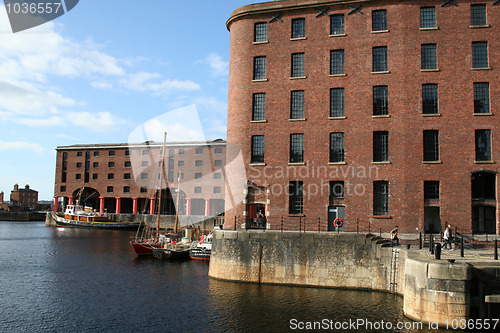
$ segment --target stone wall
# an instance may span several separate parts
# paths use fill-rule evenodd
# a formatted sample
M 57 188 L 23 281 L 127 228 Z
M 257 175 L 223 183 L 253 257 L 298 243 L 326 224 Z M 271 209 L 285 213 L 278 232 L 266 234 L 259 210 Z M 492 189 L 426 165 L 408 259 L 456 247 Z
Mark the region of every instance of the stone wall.
M 209 274 L 212 278 L 231 281 L 354 289 L 372 290 L 397 293 L 404 298 L 404 314 L 415 321 L 442 323 L 447 320 L 470 318 L 473 307 L 478 307 L 471 302 L 471 287 L 472 272 L 480 269 L 466 263 L 457 263 L 451 264 L 444 260 L 431 259 L 421 251 L 390 247 L 388 242 L 372 235 L 349 233 L 311 233 L 260 231 L 237 231 L 221 230 L 215 232 Z M 493 288 L 487 292 L 500 292 L 500 288 Z M 482 284 L 479 279 L 475 284 Z M 498 284 L 498 274 L 495 278 Z

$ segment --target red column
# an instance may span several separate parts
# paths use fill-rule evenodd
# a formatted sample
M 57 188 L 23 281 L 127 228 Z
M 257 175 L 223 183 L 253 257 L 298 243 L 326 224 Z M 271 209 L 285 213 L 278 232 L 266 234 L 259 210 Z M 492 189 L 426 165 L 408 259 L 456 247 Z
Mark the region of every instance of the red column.
M 69 196 L 68 199 L 68 205 L 73 205 L 74 201 L 74 196 Z
M 205 198 L 204 201 L 205 199 L 205 216 L 209 216 L 210 214 L 210 199 Z
M 186 215 L 189 216 L 191 215 L 191 198 L 186 198 Z
M 56 212 L 58 211 L 58 201 L 59 197 L 58 196 L 54 196 L 53 207 L 53 211 Z
M 131 213 L 136 214 L 138 213 L 138 199 L 136 198 L 132 198 L 133 202 L 133 212 Z
M 116 214 L 120 214 L 121 212 L 121 198 L 119 197 L 115 197 L 116 201 L 116 208 L 115 210 Z
M 149 198 L 150 202 L 150 215 L 154 215 L 155 209 L 155 198 Z
M 100 201 L 99 210 L 100 214 L 103 214 L 104 212 L 105 201 L 104 203 L 105 198 L 103 197 L 99 197 Z

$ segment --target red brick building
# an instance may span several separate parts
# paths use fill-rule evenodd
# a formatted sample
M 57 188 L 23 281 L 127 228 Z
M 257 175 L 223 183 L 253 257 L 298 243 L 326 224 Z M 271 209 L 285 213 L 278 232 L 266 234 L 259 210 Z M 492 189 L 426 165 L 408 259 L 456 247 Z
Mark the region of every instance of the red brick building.
M 25 211 L 37 209 L 38 205 L 38 191 L 31 189 L 29 185 L 27 185 L 23 188 L 19 188 L 19 184 L 15 184 L 14 188 L 11 192 L 10 199 L 9 210 L 14 211 Z M 3 200 L 3 194 L 2 196 L 2 202 Z
M 149 142 L 138 144 L 112 144 L 57 146 L 54 206 L 54 210 L 61 209 L 61 204 L 69 204 L 79 200 L 81 204 L 91 207 L 102 212 L 138 214 L 156 214 L 157 210 L 158 190 L 162 178 L 161 186 L 163 190 L 161 213 L 175 215 L 177 206 L 180 215 L 211 216 L 221 215 L 224 211 L 224 194 L 225 186 L 222 167 L 225 165 L 226 141 L 217 140 L 210 142 L 168 143 L 165 148 L 164 171 L 161 166 L 163 143 Z
M 439 231 L 445 223 L 451 224 L 463 233 L 499 233 L 498 183 L 500 135 L 500 124 L 496 114 L 500 106 L 500 3 L 496 1 L 453 0 L 449 1 L 351 1 L 285 0 L 248 5 L 235 10 L 227 22 L 231 37 L 227 142 L 239 145 L 245 160 L 248 183 L 247 199 L 226 214 L 226 227 L 232 227 L 237 217 L 255 217 L 257 211 L 264 211 L 272 229 L 279 229 L 283 217 L 284 228 L 316 230 L 331 230 L 333 219 L 341 216 L 347 230 L 356 230 L 357 225 L 368 225 L 386 232 L 397 224 L 403 233 Z

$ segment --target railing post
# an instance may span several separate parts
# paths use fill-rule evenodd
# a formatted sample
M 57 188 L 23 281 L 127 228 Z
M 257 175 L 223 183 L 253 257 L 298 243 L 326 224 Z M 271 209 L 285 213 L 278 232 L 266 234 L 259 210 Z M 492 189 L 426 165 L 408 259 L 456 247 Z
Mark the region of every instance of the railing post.
M 431 254 L 434 254 L 434 236 L 432 235 L 430 235 L 430 246 L 429 244 L 430 248 Z
M 421 233 L 420 231 L 419 240 L 419 248 L 420 250 L 424 247 L 423 246 L 422 231 Z
M 382 238 L 382 228 L 379 228 L 379 237 Z
M 460 248 L 461 257 L 464 257 L 464 240 L 462 236 L 461 239 L 461 246 L 460 244 L 461 250 Z
M 281 218 L 281 232 L 283 232 L 283 215 Z
M 495 246 L 494 253 L 494 260 L 498 260 L 498 241 L 496 238 L 495 241 L 494 248 Z
M 321 219 L 322 218 L 318 217 L 318 234 L 320 232 L 321 224 Z
M 234 220 L 234 230 L 236 230 L 237 218 L 235 215 Z
M 441 243 L 436 243 L 435 246 L 435 258 L 436 260 L 440 260 L 441 258 Z
M 356 219 L 357 229 L 356 227 L 357 231 L 357 234 L 359 234 L 359 218 Z
M 299 217 L 299 233 L 303 232 L 302 231 L 302 217 Z

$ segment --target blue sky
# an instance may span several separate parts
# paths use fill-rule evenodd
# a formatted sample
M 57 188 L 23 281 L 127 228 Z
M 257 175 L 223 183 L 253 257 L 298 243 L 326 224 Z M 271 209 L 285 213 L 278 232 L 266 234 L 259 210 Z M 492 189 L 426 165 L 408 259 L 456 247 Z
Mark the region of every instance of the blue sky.
M 97 0 L 82 0 L 74 9 L 53 21 L 22 32 L 12 34 L 4 5 L 0 6 L 0 190 L 5 192 L 7 201 L 15 182 L 23 187 L 27 184 L 39 191 L 41 200 L 51 199 L 53 195 L 55 168 L 55 148 L 62 145 L 127 142 L 129 135 L 135 127 L 168 111 L 195 104 L 207 139 L 226 138 L 227 100 L 229 54 L 229 33 L 224 25 L 234 8 L 259 1 L 240 0 L 194 1 L 148 0 L 139 1 Z

